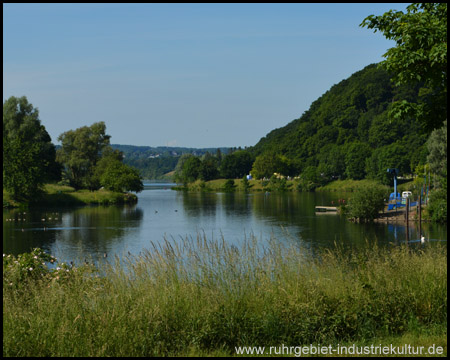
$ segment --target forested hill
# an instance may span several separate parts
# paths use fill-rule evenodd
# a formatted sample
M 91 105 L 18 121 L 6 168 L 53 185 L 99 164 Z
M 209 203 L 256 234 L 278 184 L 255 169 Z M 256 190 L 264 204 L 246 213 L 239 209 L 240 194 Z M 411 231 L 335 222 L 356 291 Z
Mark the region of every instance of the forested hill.
M 218 150 L 218 148 L 196 148 L 174 147 L 167 147 L 163 146 L 157 147 L 128 145 L 112 144 L 111 147 L 120 151 L 124 154 L 124 158 L 123 162 L 128 165 L 135 167 L 144 179 L 162 179 L 164 175 L 174 170 L 181 155 L 186 154 L 192 154 L 196 156 L 201 156 L 207 153 L 216 154 Z M 230 150 L 227 148 L 219 148 L 221 152 L 225 154 Z
M 340 177 L 359 179 L 369 176 L 383 180 L 388 167 L 398 168 L 403 173 L 411 173 L 417 164 L 426 162 L 426 149 L 424 145 L 429 134 L 422 133 L 419 123 L 413 118 L 402 120 L 392 120 L 387 116 L 392 102 L 404 99 L 414 103 L 417 98 L 420 87 L 394 87 L 387 72 L 373 63 L 337 84 L 311 104 L 310 108 L 299 118 L 282 127 L 272 131 L 249 150 L 256 156 L 266 153 L 282 154 L 290 162 L 290 173 L 295 174 L 303 173 L 306 169 L 328 179 Z

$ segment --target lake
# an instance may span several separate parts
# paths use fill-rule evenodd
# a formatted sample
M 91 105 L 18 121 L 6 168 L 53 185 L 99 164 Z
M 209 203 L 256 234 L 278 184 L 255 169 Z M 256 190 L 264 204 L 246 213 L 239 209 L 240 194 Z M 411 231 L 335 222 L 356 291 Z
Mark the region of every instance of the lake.
M 330 206 L 341 198 L 347 199 L 350 194 L 324 193 L 194 193 L 188 193 L 171 190 L 173 184 L 153 183 L 146 185 L 144 191 L 138 194 L 138 203 L 131 206 L 88 206 L 76 208 L 38 208 L 29 210 L 3 209 L 3 253 L 18 254 L 39 247 L 55 256 L 61 261 L 81 261 L 88 258 L 101 259 L 106 253 L 110 259 L 115 255 L 122 256 L 129 253 L 137 255 L 144 249 L 149 249 L 151 243 L 162 243 L 165 239 L 177 241 L 181 238 L 203 236 L 209 239 L 222 239 L 238 247 L 247 238 L 254 235 L 264 243 L 271 239 L 300 247 L 308 255 L 313 256 L 323 247 L 333 248 L 335 243 L 347 248 L 362 247 L 374 242 L 384 245 L 405 242 L 406 230 L 404 224 L 359 224 L 350 222 L 337 214 L 316 214 L 314 209 L 316 205 Z M 423 233 L 427 239 L 447 240 L 447 225 L 423 223 Z M 418 228 L 411 224 L 409 231 L 410 239 L 419 240 Z

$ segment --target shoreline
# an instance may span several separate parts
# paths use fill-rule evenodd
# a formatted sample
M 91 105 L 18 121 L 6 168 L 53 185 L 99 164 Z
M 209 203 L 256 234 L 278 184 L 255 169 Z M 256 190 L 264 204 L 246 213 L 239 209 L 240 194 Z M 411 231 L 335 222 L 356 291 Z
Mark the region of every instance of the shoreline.
M 74 188 L 67 186 L 51 184 L 46 184 L 44 187 L 44 192 L 39 199 L 27 202 L 19 202 L 10 198 L 9 194 L 3 189 L 3 209 L 11 209 L 25 207 L 56 206 L 77 206 L 100 205 L 112 205 L 133 204 L 137 203 L 138 199 L 137 195 L 133 193 L 120 193 L 102 189 L 93 191 L 85 190 L 75 190 Z

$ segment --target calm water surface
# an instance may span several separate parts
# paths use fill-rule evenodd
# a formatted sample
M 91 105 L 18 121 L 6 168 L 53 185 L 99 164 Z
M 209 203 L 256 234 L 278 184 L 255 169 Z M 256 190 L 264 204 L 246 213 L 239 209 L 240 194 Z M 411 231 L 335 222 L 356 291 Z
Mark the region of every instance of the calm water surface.
M 61 261 L 80 261 L 86 258 L 102 259 L 104 252 L 110 258 L 114 255 L 122 256 L 130 252 L 133 256 L 150 247 L 150 242 L 161 243 L 166 239 L 177 241 L 186 237 L 196 238 L 198 233 L 210 239 L 222 239 L 237 246 L 253 234 L 264 242 L 273 237 L 282 242 L 293 243 L 303 249 L 309 255 L 314 256 L 320 248 L 341 244 L 344 248 L 361 247 L 376 241 L 383 245 L 405 241 L 406 228 L 402 224 L 354 224 L 335 214 L 315 214 L 314 205 L 329 205 L 346 196 L 333 193 L 297 193 L 275 194 L 254 193 L 250 194 L 234 193 L 186 193 L 170 190 L 170 184 L 151 184 L 138 194 L 139 202 L 132 206 L 98 206 L 74 208 L 51 208 L 27 210 L 3 210 L 3 253 L 18 254 L 39 247 L 53 254 Z M 427 239 L 447 240 L 447 227 L 430 224 L 423 224 L 424 233 Z M 412 225 L 409 230 L 410 239 L 419 239 L 417 229 Z

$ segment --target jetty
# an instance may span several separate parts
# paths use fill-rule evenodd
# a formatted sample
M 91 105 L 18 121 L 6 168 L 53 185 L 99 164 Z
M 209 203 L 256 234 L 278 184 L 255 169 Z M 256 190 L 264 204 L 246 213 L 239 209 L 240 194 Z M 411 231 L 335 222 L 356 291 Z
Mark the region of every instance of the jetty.
M 321 212 L 319 213 L 329 212 L 336 213 L 338 212 L 338 208 L 337 207 L 327 206 L 315 206 L 315 212 Z

